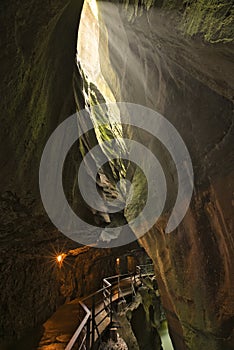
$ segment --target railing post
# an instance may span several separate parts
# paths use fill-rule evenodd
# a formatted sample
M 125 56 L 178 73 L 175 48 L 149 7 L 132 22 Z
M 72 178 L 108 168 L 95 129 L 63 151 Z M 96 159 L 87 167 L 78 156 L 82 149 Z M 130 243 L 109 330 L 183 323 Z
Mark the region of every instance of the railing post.
M 90 350 L 90 324 L 91 318 L 89 317 L 87 322 L 86 335 L 86 350 Z
M 131 274 L 131 278 L 130 276 L 131 280 L 131 284 L 132 298 L 132 302 L 133 302 L 135 295 L 135 275 Z
M 112 303 L 112 289 L 110 286 L 110 325 L 112 325 L 113 318 Z
M 95 336 L 95 295 L 93 295 L 92 300 L 92 337 L 91 348 L 94 344 Z

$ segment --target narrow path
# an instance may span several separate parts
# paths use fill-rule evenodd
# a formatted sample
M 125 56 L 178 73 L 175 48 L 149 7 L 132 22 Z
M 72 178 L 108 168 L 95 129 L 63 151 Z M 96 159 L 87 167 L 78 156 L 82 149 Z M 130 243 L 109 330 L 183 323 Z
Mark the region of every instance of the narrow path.
M 36 350 L 64 350 L 67 344 L 71 338 L 78 326 L 83 317 L 83 311 L 79 303 L 81 299 L 76 299 L 62 306 L 43 324 L 44 330 L 42 337 Z M 120 294 L 120 298 L 127 295 L 131 292 L 131 284 L 129 278 L 128 278 L 121 281 L 121 286 L 123 289 L 123 293 Z M 95 313 L 97 314 L 103 307 L 103 297 L 99 296 L 99 300 L 95 300 Z M 110 321 L 108 317 L 99 325 L 99 332 L 100 334 L 106 329 Z M 114 295 L 112 300 L 115 301 L 119 299 L 118 290 L 118 284 L 113 284 L 112 291 Z M 96 318 L 97 325 L 106 315 L 106 311 L 102 311 Z M 92 307 L 92 300 L 88 299 L 85 303 L 90 310 Z M 95 331 L 95 340 L 97 340 L 97 334 Z
M 82 310 L 79 303 L 79 298 L 73 301 L 62 306 L 53 314 L 51 318 L 46 321 L 43 326 L 44 328 L 44 332 L 37 349 L 40 350 L 63 350 L 72 336 L 76 329 L 79 322 L 83 316 Z
M 81 298 L 72 301 L 72 302 L 62 305 L 42 326 L 39 334 L 37 330 L 32 331 L 30 335 L 16 344 L 18 350 L 22 350 L 29 349 L 28 343 L 32 344 L 32 338 L 37 339 L 30 348 L 32 350 L 64 350 L 84 317 L 84 311 L 80 304 Z M 103 294 L 102 289 L 92 295 L 84 299 L 84 304 L 92 311 L 92 305 L 95 305 L 95 321 L 97 325 L 100 323 L 98 327 L 99 335 L 107 328 L 110 323 L 110 319 L 105 308 L 103 310 L 104 304 Z M 112 302 L 116 302 L 129 295 L 132 294 L 132 277 L 124 275 L 122 279 L 119 280 L 119 285 L 115 275 L 107 279 L 114 281 L 111 285 L 112 297 Z M 162 326 L 159 332 L 162 340 L 164 350 L 174 350 L 168 333 L 167 326 Z M 141 282 L 138 274 L 134 280 L 135 287 Z M 98 338 L 98 334 L 95 330 L 95 342 Z M 95 304 L 93 304 L 93 297 L 95 297 Z M 118 287 L 120 286 L 121 292 Z

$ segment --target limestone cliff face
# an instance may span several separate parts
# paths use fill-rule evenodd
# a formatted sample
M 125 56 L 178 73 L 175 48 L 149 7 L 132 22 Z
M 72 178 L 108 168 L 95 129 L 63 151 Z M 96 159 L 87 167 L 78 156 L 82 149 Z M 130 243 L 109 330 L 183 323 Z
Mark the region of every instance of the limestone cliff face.
M 233 94 L 233 9 L 230 1 L 163 1 L 142 1 L 142 8 L 135 2 L 127 1 L 120 7 L 108 2 L 101 2 L 97 26 L 101 33 L 98 50 L 101 73 L 102 90 L 94 81 L 89 86 L 92 96 L 105 96 L 103 82 L 107 85 L 105 93 L 109 99 L 139 103 L 157 110 L 173 123 L 186 143 L 192 158 L 195 175 L 195 190 L 190 208 L 180 227 L 169 236 L 164 233 L 165 222 L 173 205 L 174 193 L 168 202 L 166 215 L 141 241 L 154 261 L 163 302 L 176 349 L 231 349 L 231 331 L 233 308 L 231 291 L 232 279 L 233 240 L 231 233 L 233 160 L 231 152 L 233 125 L 232 102 Z M 41 154 L 48 137 L 60 122 L 75 112 L 77 102 L 81 108 L 85 105 L 82 93 L 83 83 L 75 65 L 77 31 L 82 1 L 55 0 L 38 2 L 25 0 L 21 3 L 2 1 L 0 7 L 2 32 L 0 58 L 2 71 L 0 80 L 1 102 L 0 154 L 1 228 L 1 327 L 4 337 L 21 336 L 28 328 L 40 323 L 53 311 L 61 300 L 84 292 L 81 287 L 79 276 L 57 279 L 57 272 L 51 273 L 46 264 L 50 244 L 70 250 L 78 248 L 54 229 L 42 207 L 38 186 L 38 171 Z M 71 155 L 64 176 L 64 183 L 71 199 L 79 209 L 81 214 L 93 221 L 93 216 L 71 190 L 75 183 L 75 170 L 81 157 L 77 147 Z M 135 212 L 126 212 L 118 219 L 123 223 Z M 68 272 L 71 276 L 76 268 L 76 258 L 69 257 L 74 263 Z M 158 150 L 157 144 L 150 141 L 147 146 L 153 151 Z M 97 258 L 106 262 L 106 252 L 99 252 Z M 81 269 L 86 274 L 92 266 L 90 262 Z M 96 287 L 96 279 L 94 285 L 87 285 L 87 291 Z M 117 167 L 120 175 L 123 166 L 120 162 Z M 162 163 L 168 164 L 162 152 Z M 73 78 L 75 74 L 75 95 L 73 89 Z M 171 188 L 176 181 L 172 175 Z M 173 166 L 168 172 L 174 174 Z M 138 173 L 131 176 L 137 180 Z M 23 312 L 30 309 L 30 314 Z
M 233 340 L 232 328 L 233 316 L 233 268 L 231 263 L 233 256 L 232 213 L 233 163 L 232 153 L 233 127 L 233 104 L 234 82 L 230 73 L 233 69 L 233 32 L 227 21 L 232 21 L 233 8 L 228 2 L 214 3 L 208 9 L 201 0 L 195 8 L 195 2 L 171 4 L 166 1 L 159 6 L 127 6 L 104 2 L 99 2 L 99 16 L 95 23 L 99 29 L 93 37 L 98 43 L 95 60 L 99 62 L 100 75 L 116 100 L 137 103 L 151 108 L 159 112 L 176 127 L 186 144 L 192 159 L 195 176 L 194 191 L 190 207 L 183 221 L 175 231 L 165 235 L 165 226 L 175 201 L 177 180 L 174 169 L 160 145 L 148 135 L 143 135 L 141 139 L 148 148 L 157 155 L 169 176 L 169 191 L 165 211 L 158 222 L 140 241 L 154 262 L 163 304 L 166 311 L 172 338 L 176 349 L 231 349 Z M 135 215 L 137 206 L 144 192 L 144 185 L 142 181 L 142 193 L 138 193 L 131 207 L 124 213 L 127 220 Z M 90 75 L 96 88 L 103 92 L 103 82 L 99 85 L 99 80 Z M 138 184 L 142 179 L 136 171 L 131 178 Z M 130 138 L 134 137 L 135 131 L 130 129 L 126 131 Z
M 52 248 L 55 244 L 59 250 L 66 246 L 68 250 L 75 247 L 62 236 L 50 223 L 45 214 L 40 198 L 38 182 L 38 171 L 41 154 L 46 141 L 54 128 L 64 119 L 75 111 L 75 106 L 72 85 L 72 78 L 75 67 L 74 61 L 76 45 L 77 30 L 82 2 L 64 0 L 38 3 L 25 0 L 20 3 L 3 1 L 0 6 L 1 36 L 1 48 L 0 52 L 1 70 L 0 88 L 1 94 L 0 162 L 1 166 L 0 204 L 1 222 L 0 236 L 1 262 L 1 314 L 0 318 L 1 340 L 19 337 L 29 329 L 43 322 L 65 298 L 60 290 L 60 283 L 55 269 L 51 268 L 55 253 Z

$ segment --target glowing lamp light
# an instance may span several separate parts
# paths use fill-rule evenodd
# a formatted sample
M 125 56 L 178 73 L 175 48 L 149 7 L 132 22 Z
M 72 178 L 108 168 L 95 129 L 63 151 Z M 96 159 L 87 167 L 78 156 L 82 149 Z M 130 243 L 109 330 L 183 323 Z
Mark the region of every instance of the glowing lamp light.
M 61 265 L 66 255 L 67 254 L 62 253 L 62 254 L 57 255 L 56 259 L 57 263 L 59 263 Z
M 57 261 L 60 262 L 62 261 L 62 255 L 58 255 L 57 257 Z

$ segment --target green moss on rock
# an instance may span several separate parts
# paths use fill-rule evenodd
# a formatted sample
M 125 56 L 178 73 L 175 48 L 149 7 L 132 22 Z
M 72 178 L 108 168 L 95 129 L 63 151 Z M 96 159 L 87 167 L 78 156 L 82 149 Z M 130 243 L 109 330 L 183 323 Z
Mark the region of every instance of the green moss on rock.
M 218 42 L 226 43 L 234 41 L 234 8 L 233 1 L 225 0 L 157 0 L 149 0 L 135 1 L 125 0 L 125 8 L 129 21 L 134 21 L 136 17 L 141 16 L 144 10 L 150 10 L 152 7 L 161 8 L 165 10 L 173 10 L 178 12 L 181 16 L 179 22 L 174 25 L 186 35 L 192 36 L 199 35 L 203 36 L 204 40 L 210 43 L 220 43 Z
M 234 37 L 234 9 L 233 2 L 224 0 L 223 1 L 213 0 L 200 0 L 196 1 L 184 1 L 185 9 L 182 22 L 180 26 L 183 31 L 187 34 L 193 36 L 199 34 L 203 34 L 206 41 L 212 43 L 216 43 L 221 42 L 225 43 L 233 41 Z

